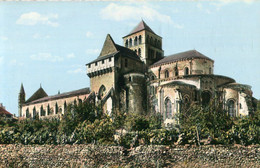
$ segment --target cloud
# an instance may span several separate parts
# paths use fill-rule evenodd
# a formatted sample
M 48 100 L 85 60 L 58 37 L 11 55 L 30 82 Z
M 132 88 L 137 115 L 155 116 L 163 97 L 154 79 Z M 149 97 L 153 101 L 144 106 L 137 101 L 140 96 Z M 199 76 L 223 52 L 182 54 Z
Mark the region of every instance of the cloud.
M 144 5 L 142 6 L 119 5 L 114 3 L 110 3 L 109 5 L 104 8 L 100 11 L 101 18 L 107 20 L 121 21 L 128 20 L 134 20 L 132 19 L 138 20 L 142 18 L 148 20 L 154 21 L 154 20 L 165 23 L 169 23 L 173 25 L 176 28 L 183 28 L 183 25 L 178 24 L 174 22 L 170 16 L 163 14 L 160 13 L 154 9 L 150 7 Z
M 93 36 L 93 33 L 89 31 L 87 32 L 86 33 L 86 37 L 88 37 L 88 38 Z
M 75 69 L 68 70 L 67 73 L 74 74 L 86 74 L 86 67 L 81 65 L 73 65 L 72 67 Z
M 63 58 L 59 56 L 54 56 L 50 53 L 37 53 L 39 54 L 31 55 L 31 59 L 39 61 L 43 61 L 58 62 L 63 61 Z
M 49 39 L 50 37 L 50 35 L 42 35 L 38 33 L 35 33 L 33 36 L 34 39 Z
M 51 21 L 58 18 L 58 15 L 56 14 L 42 15 L 36 12 L 29 12 L 31 13 L 26 13 L 22 14 L 16 22 L 18 24 L 32 26 L 39 24 L 52 26 L 55 27 L 59 26 L 59 24 L 57 22 Z
M 4 41 L 8 40 L 8 37 L 4 36 L 0 36 L 0 39 Z
M 201 3 L 199 3 L 198 2 L 197 7 L 199 10 L 204 12 L 208 14 L 211 14 L 211 11 L 209 9 L 205 9 Z
M 86 52 L 86 54 L 99 54 L 101 50 L 99 49 L 87 49 Z
M 25 64 L 21 62 L 19 62 L 15 59 L 14 59 L 12 60 L 11 60 L 9 64 L 12 66 L 23 66 Z
M 210 4 L 213 5 L 216 7 L 216 10 L 220 10 L 221 7 L 228 5 L 232 3 L 242 2 L 249 5 L 253 3 L 254 2 L 256 2 L 256 0 L 218 0 L 220 1 L 216 1 L 213 3 Z
M 75 54 L 73 53 L 68 54 L 66 57 L 69 58 L 74 58 L 75 56 Z

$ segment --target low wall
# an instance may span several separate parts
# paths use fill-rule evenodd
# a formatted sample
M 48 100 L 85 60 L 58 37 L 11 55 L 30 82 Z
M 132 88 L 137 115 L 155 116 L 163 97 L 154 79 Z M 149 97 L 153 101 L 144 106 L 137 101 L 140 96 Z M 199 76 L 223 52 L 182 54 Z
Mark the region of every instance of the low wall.
M 207 146 L 197 147 L 177 146 L 173 147 L 163 146 L 141 146 L 127 150 L 119 146 L 108 146 L 86 145 L 18 145 L 13 144 L 9 145 L 0 145 L 0 167 L 119 167 L 189 167 L 260 167 L 260 146 L 251 146 L 247 147 L 239 146 L 234 146 L 230 147 L 224 146 Z

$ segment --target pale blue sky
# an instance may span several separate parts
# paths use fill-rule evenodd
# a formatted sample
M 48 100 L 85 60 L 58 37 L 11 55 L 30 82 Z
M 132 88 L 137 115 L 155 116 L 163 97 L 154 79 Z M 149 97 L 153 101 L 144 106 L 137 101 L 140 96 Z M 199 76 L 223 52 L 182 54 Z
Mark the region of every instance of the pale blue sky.
M 143 19 L 152 28 L 154 32 L 163 37 L 163 48 L 166 56 L 179 52 L 194 49 L 215 60 L 215 74 L 232 77 L 239 83 L 251 85 L 256 98 L 260 99 L 260 2 L 248 0 L 231 1 L 227 0 L 218 1 L 198 1 L 194 2 L 188 1 L 183 2 L 179 1 L 161 2 L 150 1 L 138 2 L 132 1 L 122 2 L 0 2 L 0 100 L 11 113 L 18 113 L 18 95 L 21 83 L 23 82 L 27 99 L 39 88 L 40 82 L 48 95 L 57 94 L 58 90 L 65 92 L 82 88 L 89 87 L 89 79 L 86 73 L 85 64 L 95 59 L 98 55 L 105 39 L 109 32 L 116 43 L 122 45 L 122 37 L 126 35 Z

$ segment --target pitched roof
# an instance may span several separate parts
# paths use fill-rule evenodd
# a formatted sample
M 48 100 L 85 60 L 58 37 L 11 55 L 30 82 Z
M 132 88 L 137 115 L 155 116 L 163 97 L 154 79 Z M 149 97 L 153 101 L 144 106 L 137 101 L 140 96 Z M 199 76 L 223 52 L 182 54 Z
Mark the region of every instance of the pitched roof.
M 150 66 L 156 66 L 166 63 L 174 62 L 184 60 L 196 58 L 202 59 L 206 59 L 214 62 L 213 60 L 206 56 L 195 50 L 191 50 L 187 51 L 175 54 L 168 56 L 165 57 L 157 62 L 156 62 L 152 65 Z
M 0 115 L 4 115 L 11 116 L 13 115 L 2 107 L 0 107 Z
M 109 35 L 111 34 L 107 34 L 106 38 L 104 43 L 100 54 L 98 58 L 108 55 L 113 54 L 111 53 L 116 53 L 117 51 L 117 49 L 113 40 L 111 36 Z
M 28 103 L 41 98 L 49 96 L 47 94 L 41 86 L 26 102 L 27 103 Z
M 26 103 L 29 104 L 33 104 L 42 102 L 47 101 L 59 99 L 64 98 L 75 96 L 84 94 L 88 94 L 90 93 L 90 89 L 88 88 L 84 88 L 82 89 L 77 90 L 73 91 L 67 92 L 64 93 L 51 96 L 44 97 L 33 101 Z
M 153 30 L 142 20 L 129 34 L 125 36 L 125 37 L 138 32 L 144 30 L 146 30 L 154 34 L 155 34 Z
M 119 45 L 115 43 L 110 35 L 111 34 L 108 34 L 105 41 L 103 45 L 103 47 L 100 54 L 98 58 L 91 62 L 86 65 L 105 59 L 106 59 L 110 57 L 114 56 L 119 53 L 123 56 L 135 59 L 139 61 L 141 61 L 140 59 L 134 51 L 130 49 Z

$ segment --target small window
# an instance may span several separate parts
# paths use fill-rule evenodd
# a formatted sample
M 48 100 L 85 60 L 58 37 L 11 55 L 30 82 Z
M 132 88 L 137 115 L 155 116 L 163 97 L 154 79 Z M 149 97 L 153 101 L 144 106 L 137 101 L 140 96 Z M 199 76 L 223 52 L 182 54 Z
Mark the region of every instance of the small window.
M 209 74 L 212 74 L 212 70 L 210 66 L 209 70 Z
M 168 78 L 169 76 L 169 71 L 167 69 L 165 72 L 165 78 Z
M 151 76 L 151 80 L 154 80 L 156 78 L 153 76 Z
M 132 80 L 131 75 L 129 78 L 129 82 L 133 81 Z
M 91 64 L 90 65 L 89 63 L 88 68 L 91 68 Z
M 129 42 L 129 47 L 132 47 L 132 39 L 130 39 Z
M 104 64 L 104 60 L 102 60 L 102 64 Z
M 135 37 L 134 42 L 135 47 L 136 46 L 138 41 L 137 37 Z
M 142 37 L 143 36 L 139 35 L 139 44 L 142 44 Z
M 125 47 L 128 47 L 128 40 L 126 40 L 125 45 Z
M 178 70 L 179 69 L 175 68 L 175 76 L 178 76 L 179 75 Z
M 242 109 L 242 104 L 240 102 L 240 109 Z
M 128 61 L 129 60 L 125 59 L 125 67 L 128 67 Z
M 112 58 L 110 56 L 109 61 L 110 63 L 112 59 Z
M 139 48 L 138 51 L 138 56 L 141 57 L 141 48 Z
M 97 64 L 99 63 L 95 62 L 95 66 L 97 66 Z

